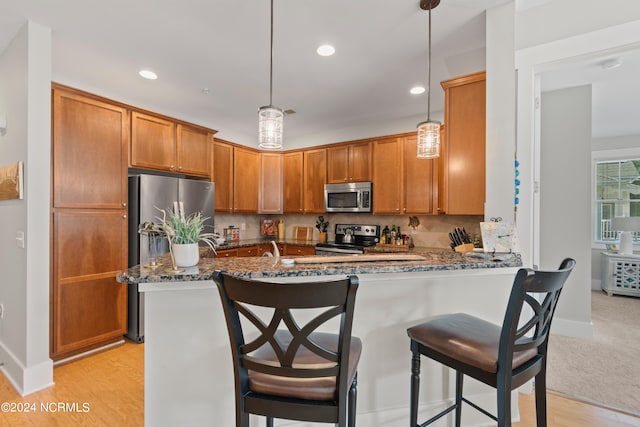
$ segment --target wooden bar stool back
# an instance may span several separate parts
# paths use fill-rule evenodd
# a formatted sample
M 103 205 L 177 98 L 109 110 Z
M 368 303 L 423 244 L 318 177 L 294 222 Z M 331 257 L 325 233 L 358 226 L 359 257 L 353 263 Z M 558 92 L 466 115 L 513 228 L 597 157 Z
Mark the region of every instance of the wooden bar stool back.
M 460 427 L 462 402 L 466 403 L 496 421 L 499 427 L 511 427 L 511 391 L 535 377 L 536 418 L 538 427 L 546 427 L 546 361 L 550 328 L 556 305 L 564 284 L 576 263 L 572 258 L 563 259 L 558 271 L 537 271 L 521 268 L 515 276 L 502 327 L 464 313 L 446 315 L 407 329 L 412 355 L 411 379 L 410 426 L 417 427 L 421 354 L 456 370 L 455 403 L 420 425 L 422 427 L 432 423 L 455 409 L 455 426 Z M 463 397 L 463 378 L 465 374 L 497 389 L 497 417 Z
M 356 275 L 335 281 L 279 283 L 243 279 L 220 273 L 215 279 L 220 292 L 228 329 L 234 366 L 236 411 L 236 427 L 249 427 L 249 413 L 267 417 L 267 426 L 272 427 L 274 418 L 316 422 L 333 423 L 342 427 L 355 427 L 357 365 L 362 351 L 361 339 L 351 336 L 355 297 L 358 284 Z M 335 325 L 335 333 L 317 331 L 321 326 L 325 331 Z

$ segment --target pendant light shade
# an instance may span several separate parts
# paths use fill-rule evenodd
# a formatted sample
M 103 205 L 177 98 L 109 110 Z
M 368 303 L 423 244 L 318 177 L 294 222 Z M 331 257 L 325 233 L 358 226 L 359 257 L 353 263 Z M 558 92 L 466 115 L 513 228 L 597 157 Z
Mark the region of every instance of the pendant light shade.
M 272 150 L 283 149 L 283 112 L 281 109 L 270 106 L 264 106 L 260 108 L 258 113 L 259 123 L 258 138 L 259 136 L 259 147 L 262 149 Z
M 417 153 L 417 158 L 437 158 L 440 154 L 440 123 L 435 121 L 426 121 L 418 124 L 417 130 L 418 134 Z
M 283 148 L 283 120 L 284 114 L 282 110 L 272 105 L 273 69 L 273 0 L 271 0 L 270 59 L 269 106 L 260 107 L 258 114 L 258 144 L 260 149 L 271 150 L 279 150 Z
M 428 69 L 427 102 L 427 120 L 418 124 L 417 127 L 418 138 L 417 145 L 417 158 L 438 158 L 440 154 L 440 122 L 430 120 L 430 103 L 431 81 L 431 10 L 439 5 L 440 0 L 420 0 L 420 8 L 428 10 L 429 14 L 428 39 Z

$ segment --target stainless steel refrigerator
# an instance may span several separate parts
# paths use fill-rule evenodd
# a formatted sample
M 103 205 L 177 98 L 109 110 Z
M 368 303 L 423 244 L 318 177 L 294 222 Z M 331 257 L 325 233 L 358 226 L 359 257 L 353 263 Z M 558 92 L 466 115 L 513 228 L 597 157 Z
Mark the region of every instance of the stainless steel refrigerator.
M 199 211 L 206 219 L 205 224 L 205 232 L 214 232 L 214 184 L 207 181 L 158 175 L 138 174 L 129 176 L 128 204 L 129 208 L 129 235 L 128 263 L 129 267 L 148 262 L 148 235 L 138 233 L 138 225 L 147 221 L 158 223 L 163 214 L 158 209 L 172 210 L 175 202 L 182 202 L 185 215 L 190 215 Z M 140 343 L 144 341 L 144 294 L 138 293 L 138 285 L 129 285 L 128 292 L 128 331 L 126 336 L 132 340 Z M 158 255 L 168 252 L 168 243 L 163 238 L 158 249 Z

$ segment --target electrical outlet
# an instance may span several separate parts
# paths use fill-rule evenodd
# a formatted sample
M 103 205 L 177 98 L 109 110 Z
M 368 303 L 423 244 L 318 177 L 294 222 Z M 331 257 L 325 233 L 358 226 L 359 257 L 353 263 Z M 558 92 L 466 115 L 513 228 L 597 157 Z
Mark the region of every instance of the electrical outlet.
M 2 319 L 4 315 L 4 308 L 3 304 L 0 303 L 0 319 Z

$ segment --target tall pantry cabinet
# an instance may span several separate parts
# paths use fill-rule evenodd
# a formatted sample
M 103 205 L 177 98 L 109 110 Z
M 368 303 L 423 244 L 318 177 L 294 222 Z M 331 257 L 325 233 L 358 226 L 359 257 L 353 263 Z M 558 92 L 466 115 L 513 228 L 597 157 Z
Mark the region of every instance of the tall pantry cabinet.
M 445 92 L 445 107 L 444 120 L 446 127 L 440 160 L 441 168 L 439 195 L 439 213 L 453 215 L 483 215 L 485 199 L 486 125 L 486 72 L 479 72 L 459 77 L 440 83 Z
M 50 322 L 50 357 L 59 360 L 121 339 L 126 330 L 127 302 L 126 285 L 115 282 L 115 275 L 127 268 L 127 151 L 129 140 L 129 113 L 125 108 L 68 88 L 54 84 L 52 94 L 53 101 L 52 182 L 52 244 Z

